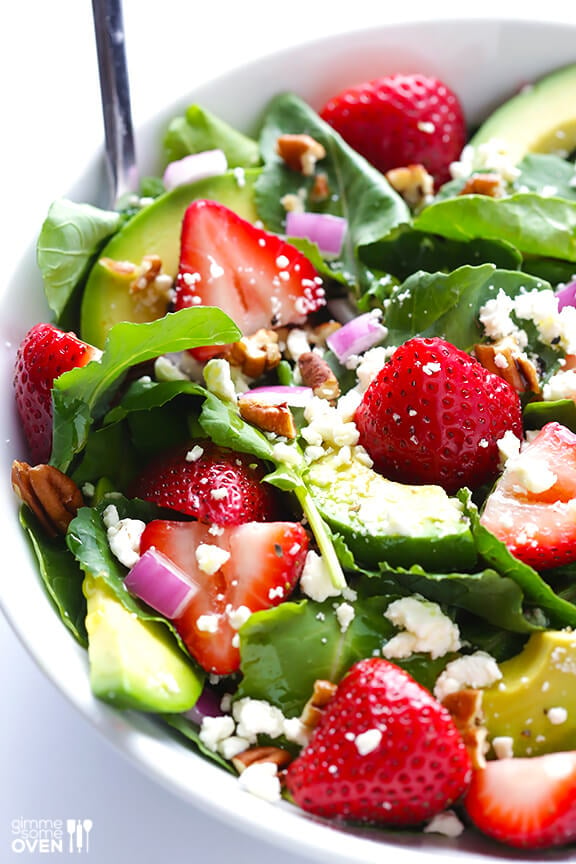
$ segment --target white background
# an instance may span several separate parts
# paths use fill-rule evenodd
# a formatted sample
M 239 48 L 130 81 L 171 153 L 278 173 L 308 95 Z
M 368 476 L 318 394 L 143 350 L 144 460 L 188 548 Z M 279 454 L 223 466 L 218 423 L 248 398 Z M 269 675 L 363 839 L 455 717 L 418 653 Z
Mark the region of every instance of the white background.
M 90 862 L 166 862 L 175 863 L 200 861 L 260 864 L 273 858 L 275 864 L 305 862 L 212 820 L 157 786 L 114 751 L 41 674 L 0 614 L 0 863 L 33 858 L 10 852 L 10 822 L 19 817 L 32 819 L 77 817 L 92 819 Z M 102 129 L 90 0 L 14 0 L 2 4 L 0 62 L 1 99 L 0 256 L 9 261 L 31 243 L 51 200 L 63 194 L 90 155 L 101 145 Z M 464 14 L 456 3 L 410 1 L 410 10 L 390 9 L 391 2 L 373 0 L 335 3 L 324 0 L 292 0 L 201 3 L 182 0 L 125 0 L 124 12 L 134 120 L 137 125 L 174 96 L 242 62 L 308 38 L 409 17 L 444 17 Z M 576 16 L 564 2 L 540 4 L 543 8 L 529 8 L 529 3 L 482 1 L 483 9 L 473 9 L 474 16 L 534 17 L 568 21 Z M 19 578 L 6 560 L 1 562 L 0 579 Z M 167 91 L 166 79 L 182 82 L 177 94 Z M 62 856 L 35 856 L 33 860 L 56 860 Z

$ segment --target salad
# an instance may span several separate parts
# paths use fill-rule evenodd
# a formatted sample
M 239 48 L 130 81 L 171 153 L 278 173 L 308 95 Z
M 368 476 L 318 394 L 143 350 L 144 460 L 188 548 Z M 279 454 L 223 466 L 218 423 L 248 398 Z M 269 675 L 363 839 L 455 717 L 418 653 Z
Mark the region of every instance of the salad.
M 252 137 L 231 127 L 206 106 L 192 105 L 165 130 L 161 174 L 143 179 L 140 192 L 110 211 L 63 199 L 53 203 L 39 236 L 38 259 L 53 320 L 32 326 L 18 348 L 14 376 L 15 400 L 28 452 L 12 466 L 12 480 L 43 583 L 64 625 L 87 652 L 93 695 L 119 708 L 152 713 L 187 745 L 236 775 L 242 787 L 275 803 L 283 798 L 324 819 L 455 835 L 470 827 L 513 847 L 546 848 L 576 841 L 576 702 L 571 684 L 576 668 L 576 244 L 575 120 L 566 93 L 576 73 L 570 66 L 516 95 L 475 130 L 469 130 L 457 96 L 441 81 L 422 75 L 391 75 L 339 93 L 318 111 L 290 91 L 274 97 Z

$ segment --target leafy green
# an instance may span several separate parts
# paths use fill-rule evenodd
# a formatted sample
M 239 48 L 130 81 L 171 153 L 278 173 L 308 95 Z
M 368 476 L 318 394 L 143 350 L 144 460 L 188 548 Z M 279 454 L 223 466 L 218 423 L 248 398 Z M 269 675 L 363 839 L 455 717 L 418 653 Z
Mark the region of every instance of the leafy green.
M 74 457 L 85 445 L 91 425 L 105 413 L 115 392 L 132 366 L 151 360 L 160 355 L 208 344 L 233 342 L 241 336 L 240 331 L 227 315 L 218 308 L 208 307 L 194 307 L 181 310 L 149 323 L 122 322 L 115 325 L 108 334 L 102 359 L 64 373 L 55 381 L 53 394 L 54 414 L 54 436 L 51 463 L 64 471 L 69 467 Z
M 548 287 L 539 280 L 519 271 L 498 270 L 494 265 L 484 264 L 478 267 L 464 266 L 450 273 L 434 273 L 416 272 L 392 291 L 389 303 L 385 304 L 385 322 L 389 331 L 388 338 L 390 344 L 399 344 L 416 335 L 431 336 L 440 336 L 465 351 L 471 350 L 476 343 L 483 340 L 478 316 L 480 309 L 487 301 L 496 297 L 500 290 L 510 296 L 515 296 L 521 292 Z
M 511 244 L 495 239 L 476 238 L 464 241 L 451 240 L 444 237 L 416 230 L 407 225 L 402 225 L 395 228 L 380 240 L 360 248 L 359 253 L 361 260 L 371 268 L 390 273 L 399 280 L 404 280 L 417 271 L 436 272 L 448 272 L 467 264 L 477 266 L 489 262 L 500 269 L 511 270 L 521 269 L 522 256 Z
M 530 153 L 523 158 L 518 167 L 520 173 L 514 183 L 516 189 L 538 193 L 547 196 L 551 196 L 576 201 L 576 186 L 574 186 L 574 164 L 554 154 Z
M 523 593 L 516 581 L 491 569 L 469 574 L 463 573 L 426 573 L 421 566 L 416 565 L 408 569 L 382 567 L 381 574 L 384 578 L 387 590 L 410 594 L 416 593 L 442 605 L 464 609 L 478 616 L 493 625 L 513 632 L 528 633 L 537 628 L 525 617 L 523 610 Z
M 191 723 L 186 717 L 176 714 L 164 714 L 159 717 L 159 723 L 166 724 L 178 733 L 179 737 L 182 737 L 192 744 L 194 750 L 198 751 L 202 756 L 216 763 L 230 773 L 236 774 L 230 763 L 214 751 L 207 748 L 200 738 L 198 728 Z
M 37 244 L 37 262 L 44 281 L 45 292 L 48 304 L 58 319 L 61 316 L 76 288 L 83 279 L 95 257 L 107 239 L 117 231 L 122 221 L 121 215 L 115 211 L 108 211 L 86 204 L 79 204 L 66 199 L 59 199 L 52 203 L 41 229 Z
M 286 211 L 281 201 L 286 194 L 298 195 L 302 188 L 307 190 L 306 209 L 344 217 L 347 221 L 347 231 L 343 251 L 337 262 L 329 262 L 335 272 L 344 273 L 352 286 L 366 285 L 370 281 L 368 272 L 358 261 L 356 250 L 383 237 L 396 225 L 410 220 L 410 211 L 404 201 L 392 188 L 384 176 L 344 142 L 342 138 L 309 106 L 293 93 L 287 92 L 274 97 L 267 107 L 260 136 L 260 146 L 265 166 L 255 186 L 255 199 L 260 218 L 269 229 L 280 233 L 284 233 Z M 326 156 L 321 163 L 321 171 L 326 174 L 331 194 L 324 201 L 316 202 L 309 197 L 314 178 L 289 169 L 276 152 L 277 139 L 283 134 L 308 134 L 325 147 Z
M 83 575 L 77 563 L 66 547 L 61 537 L 49 538 L 34 515 L 27 507 L 23 506 L 20 511 L 20 521 L 28 536 L 37 561 L 42 582 L 49 598 L 62 621 L 78 642 L 85 648 L 88 644 L 85 624 L 86 610 L 86 603 L 82 590 Z
M 496 198 L 479 195 L 465 195 L 433 203 L 416 216 L 413 225 L 415 229 L 462 241 L 480 238 L 501 240 L 509 243 L 525 254 L 576 261 L 576 201 L 570 201 L 560 198 L 546 198 L 534 193 L 517 193 L 508 197 Z
M 243 676 L 238 693 L 239 697 L 248 696 L 269 701 L 281 709 L 286 716 L 298 716 L 311 694 L 315 680 L 324 679 L 337 683 L 355 662 L 380 652 L 383 645 L 397 630 L 383 615 L 393 597 L 376 596 L 355 602 L 355 617 L 344 632 L 336 615 L 335 608 L 338 604 L 331 600 L 321 604 L 307 600 L 284 603 L 273 609 L 253 614 L 240 630 L 241 669 Z M 416 654 L 409 659 L 397 661 L 425 686 L 431 689 L 439 673 L 451 657 L 433 660 L 428 656 Z
M 237 130 L 220 118 L 198 105 L 190 105 L 184 115 L 174 118 L 170 124 L 164 138 L 164 152 L 166 163 L 181 159 L 188 155 L 208 150 L 218 149 L 223 150 L 230 168 L 255 166 L 261 161 L 257 142 Z
M 524 420 L 526 429 L 535 429 L 542 428 L 546 423 L 555 421 L 560 423 L 576 433 L 576 403 L 571 399 L 563 399 L 555 401 L 539 401 L 529 402 L 524 409 Z

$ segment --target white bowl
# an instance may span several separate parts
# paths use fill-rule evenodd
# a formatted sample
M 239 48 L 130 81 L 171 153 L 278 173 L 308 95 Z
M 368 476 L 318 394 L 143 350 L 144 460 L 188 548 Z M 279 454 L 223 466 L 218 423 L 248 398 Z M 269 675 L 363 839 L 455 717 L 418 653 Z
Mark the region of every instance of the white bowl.
M 2 335 L 0 420 L 7 445 L 2 449 L 0 499 L 4 519 L 3 554 L 18 578 L 0 579 L 0 604 L 16 632 L 43 671 L 112 744 L 151 777 L 186 800 L 243 831 L 311 857 L 338 862 L 380 862 L 390 853 L 398 863 L 456 858 L 468 862 L 535 860 L 467 833 L 456 841 L 430 835 L 359 830 L 328 825 L 286 804 L 271 805 L 241 790 L 235 779 L 181 745 L 147 716 L 115 711 L 92 697 L 88 680 L 86 654 L 70 636 L 53 611 L 38 580 L 32 555 L 17 522 L 17 503 L 7 480 L 12 460 L 23 453 L 12 401 L 11 377 L 16 346 L 29 326 L 39 320 L 49 320 L 32 247 L 14 268 L 10 279 L 4 279 L 0 307 L 0 326 Z M 317 108 L 339 88 L 392 71 L 418 71 L 442 77 L 464 101 L 468 122 L 473 125 L 522 85 L 559 66 L 576 61 L 576 25 L 481 19 L 429 21 L 353 32 L 292 48 L 250 64 L 185 95 L 137 133 L 138 153 L 144 174 L 156 170 L 158 139 L 169 118 L 194 100 L 249 132 L 268 98 L 282 90 L 294 90 Z M 105 174 L 102 159 L 98 154 L 72 188 L 61 192 L 76 200 L 105 204 L 101 196 Z M 554 853 L 553 860 L 571 860 L 569 850 Z M 30 226 L 32 236 L 39 226 Z

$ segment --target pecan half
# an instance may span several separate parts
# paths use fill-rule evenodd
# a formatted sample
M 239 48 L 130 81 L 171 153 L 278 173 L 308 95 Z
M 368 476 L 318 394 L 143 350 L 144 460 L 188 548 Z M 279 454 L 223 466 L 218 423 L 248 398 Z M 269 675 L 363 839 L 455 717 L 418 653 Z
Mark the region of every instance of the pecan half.
M 286 403 L 276 404 L 267 404 L 247 395 L 239 397 L 238 402 L 239 411 L 242 418 L 262 430 L 291 440 L 297 437 L 297 431 L 291 410 Z
M 482 691 L 474 689 L 462 689 L 446 696 L 442 702 L 453 718 L 455 725 L 462 737 L 474 768 L 481 768 L 485 766 L 485 755 L 488 749 L 487 740 L 487 730 L 484 725 L 484 720 L 482 708 Z
M 293 760 L 291 754 L 286 750 L 282 748 L 273 746 L 254 746 L 234 756 L 231 761 L 238 772 L 240 773 L 250 766 L 255 764 L 264 763 L 272 763 L 278 766 L 279 770 L 285 767 Z
M 274 331 L 262 328 L 250 336 L 244 337 L 239 341 L 231 344 L 227 352 L 227 358 L 231 364 L 240 367 L 244 375 L 251 378 L 257 378 L 276 367 L 280 363 L 281 357 L 278 334 Z
M 278 154 L 290 169 L 306 176 L 313 176 L 317 161 L 323 159 L 326 155 L 325 147 L 308 134 L 283 134 L 277 140 L 276 148 Z
M 42 464 L 32 467 L 27 462 L 13 461 L 11 479 L 14 491 L 33 512 L 49 535 L 65 534 L 69 524 L 84 503 L 82 493 L 74 481 L 58 469 L 50 465 Z
M 425 203 L 434 193 L 434 180 L 422 164 L 411 164 L 410 165 L 391 169 L 385 173 L 386 178 L 390 184 L 403 198 L 410 207 L 418 207 Z
M 336 685 L 327 680 L 319 679 L 314 682 L 313 693 L 305 705 L 300 718 L 301 722 L 312 730 L 318 725 L 324 709 L 330 701 L 336 690 Z
M 309 351 L 301 354 L 298 358 L 298 365 L 303 385 L 312 388 L 314 395 L 320 398 L 331 400 L 337 399 L 340 394 L 340 388 L 339 383 L 334 373 L 329 365 L 320 355 L 313 351 Z
M 474 353 L 479 362 L 489 371 L 500 376 L 510 384 L 518 393 L 531 392 L 538 394 L 540 390 L 540 385 L 536 368 L 524 352 L 520 351 L 514 340 L 504 339 L 499 342 L 492 344 L 478 344 L 474 346 Z
M 497 173 L 487 173 L 475 173 L 470 176 L 461 190 L 459 195 L 474 194 L 479 194 L 494 198 L 498 198 L 503 196 L 505 192 L 505 187 L 502 176 Z

